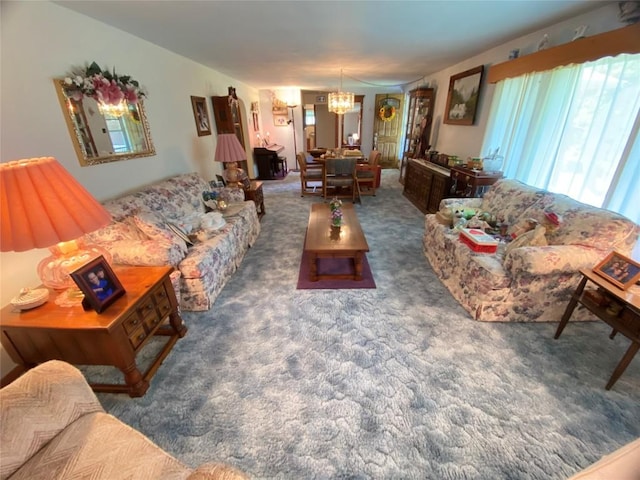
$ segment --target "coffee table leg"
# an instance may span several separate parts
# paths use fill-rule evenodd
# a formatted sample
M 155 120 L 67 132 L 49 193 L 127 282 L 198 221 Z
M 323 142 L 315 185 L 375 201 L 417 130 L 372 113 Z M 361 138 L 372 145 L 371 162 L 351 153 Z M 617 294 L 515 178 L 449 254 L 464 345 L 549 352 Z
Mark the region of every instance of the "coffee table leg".
M 358 281 L 362 280 L 363 262 L 363 253 L 361 252 L 357 252 L 354 257 L 354 265 L 355 273 L 354 278 L 357 282 Z
M 310 270 L 309 268 L 310 274 L 310 281 L 314 282 L 318 280 L 317 271 L 317 262 L 318 258 L 317 254 L 311 254 L 310 257 Z

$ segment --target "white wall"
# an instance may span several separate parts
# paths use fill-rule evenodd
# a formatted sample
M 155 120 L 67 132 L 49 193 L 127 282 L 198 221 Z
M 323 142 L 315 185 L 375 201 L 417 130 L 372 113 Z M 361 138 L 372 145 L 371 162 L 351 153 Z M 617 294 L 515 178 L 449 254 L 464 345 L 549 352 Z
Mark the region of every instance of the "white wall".
M 549 35 L 549 47 L 555 46 L 569 42 L 573 38 L 574 30 L 581 25 L 589 25 L 587 36 L 624 27 L 617 18 L 618 12 L 617 2 L 612 2 L 605 6 L 508 42 L 445 69 L 427 77 L 425 81 L 411 85 L 406 91 L 422 86 L 428 86 L 436 89 L 435 100 L 434 118 L 431 137 L 432 149 L 462 158 L 484 155 L 489 152 L 480 152 L 495 86 L 486 82 L 486 73 L 490 65 L 507 61 L 511 50 L 520 48 L 520 56 L 535 52 L 539 41 L 545 33 Z M 469 126 L 442 124 L 450 77 L 483 64 L 485 68 L 485 78 L 482 85 L 475 125 Z
M 0 4 L 1 118 L 0 157 L 2 162 L 41 156 L 53 156 L 99 200 L 105 200 L 148 183 L 177 174 L 195 171 L 210 180 L 222 169 L 213 161 L 217 136 L 214 127 L 212 136 L 197 137 L 190 99 L 191 95 L 206 97 L 211 121 L 213 125 L 210 95 L 227 95 L 227 87 L 233 84 L 245 108 L 258 99 L 258 91 L 213 70 L 133 36 L 49 2 L 2 2 Z M 148 89 L 149 96 L 145 104 L 157 155 L 150 157 L 81 168 L 74 151 L 52 80 L 66 75 L 72 67 L 85 65 L 95 60 L 102 67 L 115 67 L 117 72 L 130 75 Z M 23 286 L 35 287 L 40 283 L 35 271 L 38 261 L 49 254 L 48 249 L 21 253 L 0 253 L 0 305 L 6 305 Z M 13 366 L 2 351 L 1 373 L 5 373 Z M 250 112 L 243 111 L 244 119 L 251 120 Z

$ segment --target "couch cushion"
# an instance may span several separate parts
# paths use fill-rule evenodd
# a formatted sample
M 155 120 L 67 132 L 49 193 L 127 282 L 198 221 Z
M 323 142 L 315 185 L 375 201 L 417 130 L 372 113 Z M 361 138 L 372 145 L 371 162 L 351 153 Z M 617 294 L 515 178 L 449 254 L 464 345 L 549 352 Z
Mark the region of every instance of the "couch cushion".
M 522 216 L 533 218 L 542 224 L 550 225 L 545 216 L 546 212 L 557 214 L 560 218 L 560 225 L 556 228 L 548 228 L 546 236 L 549 245 L 579 245 L 599 249 L 606 245 L 605 250 L 615 249 L 625 253 L 630 252 L 638 237 L 638 227 L 632 221 L 617 213 L 585 204 L 577 201 L 565 195 L 548 193 L 528 209 L 524 211 Z
M 12 480 L 24 479 L 35 480 L 49 480 L 75 478 L 84 478 L 112 480 L 142 478 L 185 479 L 190 475 L 191 470 L 157 446 L 140 433 L 106 413 L 93 413 L 80 418 L 70 425 L 43 448 L 34 455 L 12 476 Z
M 51 440 L 69 425 L 84 415 L 103 411 L 102 407 L 81 373 L 74 367 L 61 361 L 49 361 L 32 369 L 0 391 L 0 478 L 5 479 L 9 477 Z
M 508 224 L 512 225 L 516 223 L 526 209 L 537 202 L 545 196 L 546 192 L 538 188 L 527 185 L 519 181 L 512 179 L 501 179 L 494 184 L 484 196 L 481 206 L 481 210 L 494 214 Z

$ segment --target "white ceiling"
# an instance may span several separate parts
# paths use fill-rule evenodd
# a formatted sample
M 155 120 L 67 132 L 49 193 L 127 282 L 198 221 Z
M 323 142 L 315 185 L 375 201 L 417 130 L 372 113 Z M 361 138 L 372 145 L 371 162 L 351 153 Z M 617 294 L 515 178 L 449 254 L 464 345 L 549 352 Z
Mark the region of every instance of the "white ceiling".
M 466 0 L 428 1 L 313 1 L 127 0 L 60 0 L 55 3 L 123 30 L 207 66 L 256 88 L 298 87 L 308 89 L 336 89 L 340 83 L 340 69 L 344 71 L 343 85 L 345 90 L 366 82 L 376 86 L 389 86 L 412 82 L 507 41 L 596 8 L 608 2 L 588 0 L 564 0 L 476 1 Z

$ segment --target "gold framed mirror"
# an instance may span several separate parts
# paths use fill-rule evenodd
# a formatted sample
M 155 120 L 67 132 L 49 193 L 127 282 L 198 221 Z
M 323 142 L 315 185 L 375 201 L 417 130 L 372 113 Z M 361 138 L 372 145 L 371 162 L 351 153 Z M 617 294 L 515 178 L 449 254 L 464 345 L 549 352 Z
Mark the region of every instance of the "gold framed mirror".
M 123 101 L 123 110 L 116 112 L 103 113 L 99 107 L 96 100 L 87 96 L 83 96 L 78 100 L 72 96 L 63 79 L 54 79 L 56 90 L 69 131 L 79 162 L 83 166 L 88 166 L 136 158 L 152 156 L 156 154 L 142 99 L 135 104 Z

